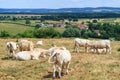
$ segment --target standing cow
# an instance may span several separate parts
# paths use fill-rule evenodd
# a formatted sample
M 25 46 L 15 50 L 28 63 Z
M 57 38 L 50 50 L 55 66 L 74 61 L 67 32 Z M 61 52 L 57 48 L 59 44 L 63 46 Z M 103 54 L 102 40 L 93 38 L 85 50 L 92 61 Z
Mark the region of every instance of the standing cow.
M 94 51 L 95 52 L 99 53 L 99 49 L 105 49 L 106 51 L 104 52 L 112 54 L 111 53 L 111 44 L 110 40 L 100 40 L 98 41 L 94 41 L 94 42 L 91 47 Z
M 59 79 L 61 77 L 61 73 L 63 70 L 64 65 L 66 68 L 66 74 L 68 74 L 68 70 L 71 59 L 71 55 L 69 51 L 65 49 L 56 49 L 50 54 L 52 54 L 49 59 L 48 62 L 53 64 L 53 78 L 55 78 L 56 74 L 55 73 L 57 69 L 57 65 L 58 66 L 59 74 L 58 72 Z M 54 62 L 51 62 L 51 58 L 53 61 Z
M 79 47 L 84 47 L 85 48 L 85 52 L 88 52 L 88 48 L 89 46 L 90 40 L 85 39 L 75 38 L 74 41 L 74 50 L 75 52 L 79 52 L 78 48 L 79 50 Z

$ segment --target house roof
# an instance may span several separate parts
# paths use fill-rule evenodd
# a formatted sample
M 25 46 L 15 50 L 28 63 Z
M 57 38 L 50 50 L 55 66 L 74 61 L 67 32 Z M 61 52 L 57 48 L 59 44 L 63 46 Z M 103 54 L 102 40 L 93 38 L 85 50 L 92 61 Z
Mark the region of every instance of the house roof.
M 88 29 L 88 26 L 84 24 L 79 24 L 76 26 L 82 29 Z

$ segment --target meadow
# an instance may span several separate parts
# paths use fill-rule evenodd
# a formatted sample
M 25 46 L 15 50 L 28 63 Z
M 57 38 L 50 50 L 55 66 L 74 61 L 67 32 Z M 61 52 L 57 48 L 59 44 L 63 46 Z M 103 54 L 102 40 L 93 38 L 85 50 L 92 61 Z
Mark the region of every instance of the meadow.
M 52 44 L 54 44 L 58 46 L 63 46 L 67 48 L 71 52 L 72 58 L 69 71 L 69 74 L 67 75 L 62 76 L 62 78 L 58 80 L 119 80 L 120 78 L 120 53 L 118 50 L 120 47 L 120 41 L 113 41 L 111 42 L 112 52 L 111 54 L 107 53 L 108 54 L 100 53 L 102 54 L 84 53 L 84 48 L 80 48 L 82 52 L 78 53 L 73 52 L 73 45 L 74 47 L 73 40 L 75 38 L 52 38 L 48 39 L 38 38 L 27 38 L 25 39 L 30 40 L 34 42 L 35 44 L 38 40 L 42 40 L 43 41 L 43 45 L 38 47 L 48 49 L 50 48 Z M 52 64 L 49 64 L 48 61 L 49 56 L 45 57 L 47 58 L 41 58 L 40 56 L 40 60 L 21 61 L 17 60 L 7 59 L 7 53 L 5 50 L 5 46 L 6 42 L 11 41 L 16 41 L 16 39 L 6 38 L 7 39 L 0 38 L 0 59 L 0 80 L 52 80 Z M 22 39 L 24 38 L 21 38 L 18 40 Z M 15 51 L 18 52 L 19 50 Z M 56 78 L 55 80 L 57 80 Z
M 33 20 L 29 21 L 32 23 L 28 25 L 25 24 L 25 20 L 19 20 L 15 21 L 9 20 L 2 20 L 4 21 L 0 21 L 0 32 L 3 31 L 7 31 L 8 32 L 13 36 L 14 36 L 19 33 L 23 32 L 27 30 L 34 30 L 35 29 L 35 25 L 41 21 L 37 20 Z M 61 33 L 63 33 L 65 29 L 63 28 L 56 27 L 55 29 Z M 51 21 L 46 21 L 49 22 Z
M 32 27 L 31 27 L 23 25 L 14 24 L 8 23 L 0 23 L 0 31 L 8 31 L 11 35 L 15 35 L 26 30 L 32 30 L 34 28 Z

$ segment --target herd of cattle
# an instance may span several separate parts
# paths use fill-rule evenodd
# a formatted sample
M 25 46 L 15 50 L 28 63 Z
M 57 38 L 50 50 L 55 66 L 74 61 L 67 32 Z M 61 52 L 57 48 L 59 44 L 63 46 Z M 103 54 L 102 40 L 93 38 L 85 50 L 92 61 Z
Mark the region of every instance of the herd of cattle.
M 55 73 L 58 67 L 58 76 L 60 79 L 61 75 L 62 70 L 63 72 L 63 67 L 66 67 L 66 74 L 68 74 L 68 71 L 71 59 L 71 54 L 69 50 L 68 50 L 64 47 L 60 47 L 54 46 L 47 50 L 45 49 L 40 48 L 36 48 L 34 47 L 34 43 L 31 41 L 26 40 L 22 40 L 17 43 L 15 42 L 7 42 L 6 45 L 6 50 L 8 54 L 8 56 L 14 58 L 12 59 L 23 60 L 39 60 L 39 57 L 46 57 L 46 55 L 49 55 L 50 56 L 48 60 L 49 63 L 53 64 L 53 77 L 54 79 L 56 75 Z M 107 52 L 111 53 L 111 49 L 110 40 L 98 40 L 100 41 L 91 40 L 76 38 L 74 40 L 74 50 L 75 52 L 79 52 L 79 47 L 83 47 L 85 48 L 85 52 L 89 52 L 90 49 L 90 52 L 97 53 L 101 53 L 106 52 L 107 54 Z M 42 45 L 42 41 L 38 41 L 37 44 L 38 45 Z M 17 53 L 14 52 L 18 49 L 19 49 L 19 52 Z

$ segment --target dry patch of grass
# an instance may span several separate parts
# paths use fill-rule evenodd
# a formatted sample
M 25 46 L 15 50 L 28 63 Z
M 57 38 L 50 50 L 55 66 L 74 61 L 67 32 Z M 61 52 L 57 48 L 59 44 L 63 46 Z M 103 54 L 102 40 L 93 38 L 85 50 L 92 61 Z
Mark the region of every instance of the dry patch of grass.
M 72 55 L 72 59 L 69 71 L 69 75 L 65 75 L 59 80 L 119 80 L 120 78 L 120 52 L 117 51 L 117 50 L 120 46 L 119 47 L 120 43 L 119 41 L 115 41 L 111 42 L 112 50 L 112 54 L 100 54 L 84 53 L 84 51 L 82 47 L 81 49 L 83 50 L 81 53 L 76 53 L 72 52 L 73 50 L 73 38 L 52 39 L 41 39 L 31 38 L 33 39 L 28 38 L 28 40 L 32 40 L 35 44 L 38 40 L 43 40 L 43 45 L 38 47 L 48 49 L 50 48 L 52 44 L 54 44 L 58 46 L 64 46 L 69 50 L 70 50 Z M 52 80 L 52 65 L 47 63 L 48 57 L 47 55 L 47 58 L 40 58 L 40 60 L 38 61 L 34 60 L 26 61 L 20 61 L 9 59 L 4 60 L 1 58 L 7 57 L 6 52 L 4 48 L 6 42 L 9 41 L 16 41 L 16 39 L 0 39 L 1 42 L 0 47 L 1 52 L 0 53 L 0 80 Z

